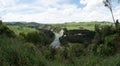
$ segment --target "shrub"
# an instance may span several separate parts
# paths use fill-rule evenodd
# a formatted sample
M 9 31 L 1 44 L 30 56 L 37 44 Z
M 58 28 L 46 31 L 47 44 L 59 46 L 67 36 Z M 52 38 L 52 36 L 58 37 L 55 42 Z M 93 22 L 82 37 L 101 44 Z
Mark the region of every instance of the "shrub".
M 78 58 L 83 55 L 84 55 L 84 45 L 80 44 L 67 44 L 69 45 L 61 48 L 59 48 L 56 50 L 56 54 L 55 57 L 57 61 L 58 59 L 58 62 L 68 63 L 73 64 L 75 63 L 76 58 Z
M 97 45 L 102 44 L 103 44 L 106 36 L 112 35 L 115 34 L 115 28 L 114 30 L 113 26 L 106 25 L 104 26 L 100 26 L 96 25 L 95 28 L 96 36 L 95 34 L 94 41 L 93 39 L 94 44 L 99 44 Z
M 84 55 L 84 51 L 85 47 L 83 44 L 69 44 L 69 52 L 72 56 L 77 57 L 81 57 L 79 56 Z
M 74 57 L 69 53 L 71 53 L 68 47 L 64 47 L 60 49 L 57 49 L 57 53 L 56 53 L 55 57 L 58 62 L 67 63 L 73 63 L 73 59 Z
M 40 32 L 30 32 L 32 33 L 28 33 L 25 37 L 25 39 L 27 42 L 31 42 L 37 45 L 38 46 L 43 46 L 47 45 L 47 41 L 45 37 L 45 35 Z
M 0 20 L 0 25 L 2 25 L 2 20 Z
M 106 56 L 113 55 L 115 52 L 116 50 L 115 45 L 114 41 L 115 43 L 115 37 L 116 36 L 113 35 L 105 37 L 105 41 L 104 44 L 100 44 L 97 48 L 97 53 L 101 56 Z
M 42 57 L 40 53 L 34 45 L 35 44 L 29 43 L 25 43 L 21 41 L 16 38 L 10 38 L 2 37 L 2 40 L 0 36 L 0 43 L 1 41 L 0 46 L 0 65 L 3 66 L 45 66 L 46 64 L 46 59 L 45 61 L 43 55 Z
M 101 34 L 103 38 L 110 35 L 115 34 L 115 28 L 114 30 L 113 26 L 105 25 L 107 26 L 102 26 L 101 29 Z
M 15 33 L 6 26 L 2 24 L 2 23 L 1 21 L 0 28 L 0 35 L 3 35 L 9 37 L 15 37 Z
M 49 30 L 41 29 L 40 32 L 42 32 L 44 34 L 45 38 L 47 41 L 46 41 L 48 44 L 52 42 L 54 40 L 55 36 L 53 32 Z
M 56 49 L 51 47 L 47 47 L 45 51 L 44 49 L 44 55 L 47 60 L 51 61 L 55 60 L 55 55 L 57 54 L 57 50 Z M 47 50 L 47 48 L 48 48 L 48 49 Z

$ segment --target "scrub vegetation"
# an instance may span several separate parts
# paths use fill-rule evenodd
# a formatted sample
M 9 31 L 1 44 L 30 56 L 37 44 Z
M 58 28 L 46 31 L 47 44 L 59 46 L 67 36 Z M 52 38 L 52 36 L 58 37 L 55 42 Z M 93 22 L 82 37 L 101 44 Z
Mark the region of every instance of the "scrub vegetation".
M 52 48 L 50 45 L 51 43 L 54 39 L 54 33 L 50 31 L 45 29 L 41 29 L 39 30 L 35 28 L 15 26 L 5 25 L 1 20 L 0 23 L 0 66 L 120 66 L 120 25 L 118 21 L 115 22 L 115 24 L 107 22 L 87 22 L 73 23 L 57 24 L 53 24 L 52 23 L 51 28 L 64 28 L 64 34 L 60 39 L 61 43 L 61 47 L 57 48 Z M 78 34 L 78 32 L 81 32 L 81 34 Z M 76 35 L 78 35 L 77 37 L 76 39 Z M 81 43 L 81 39 L 83 40 Z M 83 38 L 83 39 L 81 38 L 82 36 Z M 73 41 L 76 40 L 78 41 Z M 89 34 L 90 32 L 90 36 Z

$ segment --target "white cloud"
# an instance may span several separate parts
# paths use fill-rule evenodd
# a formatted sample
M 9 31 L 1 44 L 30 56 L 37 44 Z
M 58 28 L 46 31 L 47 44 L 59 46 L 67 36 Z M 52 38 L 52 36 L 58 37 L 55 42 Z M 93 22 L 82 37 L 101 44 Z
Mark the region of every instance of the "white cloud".
M 0 8 L 8 7 L 9 6 L 13 6 L 15 4 L 15 0 L 0 0 Z
M 102 0 L 85 0 L 82 2 L 81 2 L 82 0 L 80 2 L 84 4 L 86 5 L 84 9 L 89 10 L 93 10 L 91 11 L 99 9 L 101 6 L 102 8 L 103 3 L 102 5 Z
M 103 21 L 107 20 L 108 21 L 112 21 L 112 19 L 109 9 L 105 8 L 102 2 L 102 0 L 80 0 L 80 3 L 84 5 L 84 7 L 83 8 L 79 8 L 78 9 L 77 4 L 71 4 L 65 3 L 70 0 L 35 0 L 35 2 L 30 4 L 16 4 L 15 1 L 17 0 L 0 0 L 0 2 L 4 3 L 4 5 L 2 5 L 3 9 L 0 9 L 0 11 L 4 10 L 7 11 L 3 14 L 2 15 L 3 20 L 6 21 L 34 21 L 44 23 L 60 23 L 64 22 L 79 21 Z M 120 7 L 116 7 L 114 10 L 114 12 L 115 18 L 120 19 Z

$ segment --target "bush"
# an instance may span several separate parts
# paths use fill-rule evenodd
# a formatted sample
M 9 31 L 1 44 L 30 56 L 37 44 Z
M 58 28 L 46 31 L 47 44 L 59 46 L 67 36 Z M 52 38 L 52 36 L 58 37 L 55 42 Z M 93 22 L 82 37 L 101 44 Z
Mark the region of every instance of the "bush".
M 2 25 L 2 20 L 0 20 L 0 25 Z
M 57 50 L 55 48 L 49 47 L 50 48 L 47 47 L 45 51 L 44 49 L 44 55 L 47 60 L 51 61 L 55 60 L 55 55 L 57 54 Z
M 66 64 L 70 64 L 70 65 L 75 63 L 76 58 L 80 58 L 79 57 L 84 55 L 84 45 L 80 44 L 67 44 L 69 45 L 61 48 L 56 49 L 56 53 L 55 58 L 58 62 L 61 62 Z
M 28 33 L 25 37 L 26 42 L 31 42 L 35 44 L 37 46 L 43 46 L 47 45 L 47 39 L 46 39 L 44 34 L 40 32 L 30 32 L 32 33 Z
M 105 37 L 105 41 L 104 44 L 100 44 L 97 48 L 97 53 L 101 56 L 106 56 L 113 55 L 115 53 L 116 49 L 114 41 L 115 41 L 115 37 L 116 36 L 113 35 Z
M 47 41 L 45 41 L 49 44 L 54 40 L 55 36 L 53 32 L 49 30 L 41 29 L 40 31 L 44 34 L 45 38 Z
M 83 44 L 69 44 L 69 52 L 72 56 L 77 57 L 81 57 L 79 56 L 84 55 L 84 51 L 85 47 Z
M 93 41 L 94 43 L 95 44 L 100 45 L 98 44 L 103 44 L 106 36 L 112 35 L 115 34 L 115 28 L 114 30 L 113 26 L 108 26 L 110 25 L 101 26 L 97 25 L 96 24 L 95 29 L 96 34 Z
M 2 24 L 2 21 L 0 24 L 0 35 L 6 36 L 9 37 L 15 37 L 15 33 L 6 26 Z
M 102 26 L 101 29 L 101 33 L 103 38 L 110 35 L 115 34 L 115 28 L 112 27 L 114 26 L 105 25 L 107 26 Z
M 46 59 L 45 61 L 43 56 L 41 56 L 41 55 L 39 51 L 40 50 L 36 50 L 38 49 L 33 45 L 35 44 L 29 43 L 25 43 L 20 40 L 19 40 L 16 38 L 10 38 L 2 37 L 2 40 L 0 36 L 0 43 L 1 41 L 0 46 L 0 65 L 3 66 L 46 66 Z
M 68 47 L 62 47 L 64 48 L 57 49 L 57 53 L 56 53 L 55 57 L 58 62 L 67 63 L 74 63 L 73 60 L 74 57 L 73 56 L 70 51 Z
M 93 41 L 94 47 L 93 48 L 94 54 L 97 54 L 101 56 L 107 56 L 105 55 L 109 56 L 107 55 L 113 55 L 115 53 L 116 49 L 115 45 L 116 43 L 115 44 L 116 40 L 115 42 L 116 35 L 115 37 L 116 32 L 115 28 L 112 26 L 107 25 L 103 26 L 98 26 L 94 27 L 96 28 L 95 31 L 96 29 L 96 34 Z

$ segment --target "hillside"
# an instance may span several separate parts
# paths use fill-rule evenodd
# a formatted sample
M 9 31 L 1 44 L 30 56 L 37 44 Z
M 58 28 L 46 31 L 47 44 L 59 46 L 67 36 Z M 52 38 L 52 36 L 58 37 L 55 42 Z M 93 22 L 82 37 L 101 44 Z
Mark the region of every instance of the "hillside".
M 78 23 L 74 22 L 72 22 L 70 23 L 57 24 L 50 24 L 54 27 L 63 28 L 67 28 L 68 30 L 77 29 L 83 29 L 94 30 L 94 26 L 97 24 L 98 25 L 111 25 L 113 23 L 107 22 L 76 22 Z
M 2 20 L 0 23 L 0 66 L 11 66 L 9 65 L 16 66 L 81 66 L 120 66 L 120 43 L 119 45 L 120 37 L 120 24 L 116 22 L 115 25 L 116 26 L 111 26 L 112 23 L 106 22 L 84 22 L 75 23 L 55 24 L 49 24 L 49 25 L 34 23 L 24 23 L 20 22 L 14 23 L 2 23 Z M 65 28 L 66 28 L 62 37 L 58 38 L 59 41 L 60 39 L 60 47 L 56 48 L 51 47 L 51 44 L 55 37 L 55 35 L 52 31 L 44 29 L 49 27 L 58 29 Z M 38 28 L 41 27 L 43 28 Z

